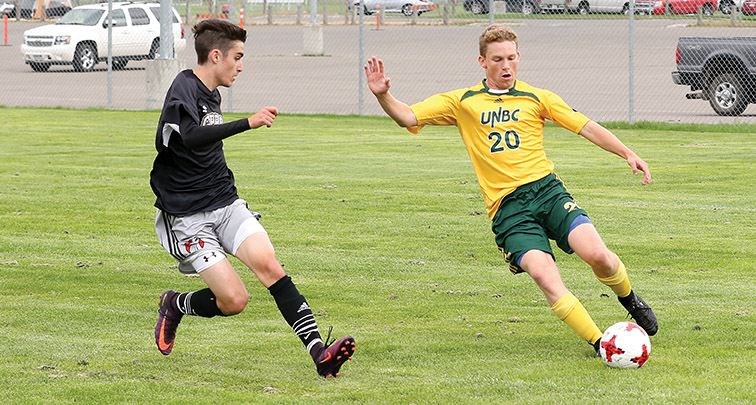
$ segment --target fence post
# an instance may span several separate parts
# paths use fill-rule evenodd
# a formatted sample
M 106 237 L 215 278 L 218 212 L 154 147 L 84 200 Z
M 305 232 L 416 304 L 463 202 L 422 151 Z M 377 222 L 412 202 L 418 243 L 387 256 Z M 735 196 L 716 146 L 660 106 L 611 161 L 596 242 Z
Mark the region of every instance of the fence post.
M 273 23 L 273 10 L 272 12 L 273 6 L 270 4 L 268 4 L 267 7 L 267 23 L 268 25 L 272 25 Z
M 323 16 L 322 17 L 322 25 L 328 25 L 328 18 L 327 1 L 323 0 L 322 2 L 321 0 Z
M 702 12 L 702 8 L 700 5 L 697 10 L 697 25 L 700 26 L 701 26 L 703 22 Z
M 301 20 L 302 20 L 303 9 L 303 5 L 302 3 L 298 3 L 296 7 L 296 25 L 300 25 L 302 24 Z
M 364 2 L 360 0 L 358 4 L 359 9 L 358 14 L 359 18 L 358 51 L 358 98 L 357 102 L 358 106 L 358 115 L 363 115 L 364 109 L 364 91 L 365 81 L 364 66 L 366 61 L 365 56 L 364 12 Z
M 634 124 L 636 120 L 635 113 L 635 46 L 636 41 L 635 22 L 635 0 L 631 0 L 629 5 L 628 34 L 628 121 L 630 124 Z
M 442 7 L 442 17 L 443 25 L 449 25 L 449 0 L 443 0 Z

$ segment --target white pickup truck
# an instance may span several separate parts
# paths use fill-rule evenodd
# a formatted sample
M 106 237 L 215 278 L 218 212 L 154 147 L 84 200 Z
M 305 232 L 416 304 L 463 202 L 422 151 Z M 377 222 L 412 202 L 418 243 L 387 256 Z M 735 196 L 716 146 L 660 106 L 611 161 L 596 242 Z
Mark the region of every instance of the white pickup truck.
M 40 72 L 47 71 L 51 65 L 72 65 L 75 71 L 91 72 L 99 61 L 107 61 L 108 53 L 108 3 L 103 3 L 74 7 L 55 23 L 24 31 L 24 42 L 21 48 L 25 62 L 35 71 Z M 112 6 L 112 48 L 113 69 L 123 69 L 130 60 L 152 59 L 159 55 L 160 38 L 160 3 L 114 2 Z M 173 8 L 173 33 L 174 53 L 183 50 L 186 45 L 183 26 L 177 12 Z

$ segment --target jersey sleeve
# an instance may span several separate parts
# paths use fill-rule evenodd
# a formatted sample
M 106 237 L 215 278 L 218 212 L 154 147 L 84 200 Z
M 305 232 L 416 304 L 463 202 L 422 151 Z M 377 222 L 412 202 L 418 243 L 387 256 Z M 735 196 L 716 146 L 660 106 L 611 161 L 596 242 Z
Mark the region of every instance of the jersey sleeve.
M 543 99 L 544 118 L 549 119 L 558 125 L 574 133 L 579 133 L 582 129 L 590 120 L 587 116 L 571 108 L 561 97 L 554 93 L 546 90 Z
M 187 113 L 181 118 L 180 134 L 185 146 L 191 149 L 204 146 L 209 145 L 250 129 L 249 122 L 246 118 L 230 122 L 217 125 L 209 125 L 201 126 L 194 122 Z
M 166 96 L 161 114 L 158 130 L 157 145 L 159 151 L 161 147 L 167 147 L 171 136 L 174 132 L 181 135 L 181 124 L 184 117 L 188 117 L 199 126 L 200 121 L 199 112 L 196 105 L 196 88 L 193 87 L 191 81 L 187 79 L 181 72 L 172 84 Z
M 191 81 L 186 79 L 183 75 L 179 75 L 172 85 L 166 97 L 163 109 L 163 120 L 167 123 L 179 125 L 182 119 L 182 115 L 187 114 L 198 124 L 200 123 L 199 111 L 197 109 L 196 100 L 197 102 L 196 87 Z
M 417 134 L 426 125 L 457 125 L 456 117 L 459 106 L 459 97 L 456 91 L 453 91 L 434 95 L 420 102 L 411 105 L 411 108 L 416 118 L 418 125 L 406 128 L 410 133 Z

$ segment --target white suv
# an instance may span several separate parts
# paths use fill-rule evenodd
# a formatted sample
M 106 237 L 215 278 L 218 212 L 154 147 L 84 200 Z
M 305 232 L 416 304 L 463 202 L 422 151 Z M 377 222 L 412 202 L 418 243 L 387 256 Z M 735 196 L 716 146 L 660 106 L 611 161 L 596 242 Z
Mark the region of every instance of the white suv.
M 108 51 L 108 3 L 76 6 L 58 20 L 57 23 L 34 28 L 24 32 L 24 42 L 21 48 L 26 63 L 36 72 L 47 71 L 51 65 L 72 65 L 75 71 L 92 71 L 98 62 L 107 61 Z M 114 2 L 112 6 L 112 47 L 113 69 L 123 69 L 130 60 L 152 59 L 159 55 L 160 35 L 160 3 L 150 3 Z M 186 45 L 183 26 L 177 12 L 173 8 L 174 53 L 183 50 Z

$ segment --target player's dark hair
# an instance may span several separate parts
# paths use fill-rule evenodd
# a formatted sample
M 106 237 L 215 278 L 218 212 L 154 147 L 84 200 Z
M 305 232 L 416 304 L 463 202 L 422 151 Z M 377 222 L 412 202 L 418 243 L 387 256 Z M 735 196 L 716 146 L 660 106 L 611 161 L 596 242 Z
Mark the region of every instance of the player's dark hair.
M 195 43 L 195 48 L 198 64 L 203 64 L 207 62 L 209 54 L 213 49 L 218 49 L 225 56 L 233 45 L 233 42 L 237 41 L 246 42 L 246 30 L 226 20 L 214 19 L 208 19 L 197 23 L 193 28 Z
M 479 50 L 481 56 L 485 56 L 487 50 L 488 44 L 495 42 L 513 41 L 516 47 L 518 46 L 518 41 L 517 34 L 510 28 L 502 24 L 491 24 L 484 30 L 479 39 Z

